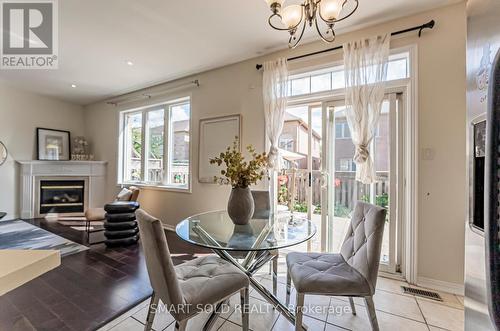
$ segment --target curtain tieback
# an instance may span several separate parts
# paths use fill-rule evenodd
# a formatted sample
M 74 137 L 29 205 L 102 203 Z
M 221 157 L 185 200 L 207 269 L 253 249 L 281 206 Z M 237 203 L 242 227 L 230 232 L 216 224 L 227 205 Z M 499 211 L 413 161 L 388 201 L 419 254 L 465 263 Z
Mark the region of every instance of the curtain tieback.
M 361 164 L 366 162 L 370 155 L 368 145 L 362 144 L 360 144 L 356 146 L 356 151 L 354 157 L 354 161 L 357 163 Z
M 268 168 L 275 168 L 276 164 L 274 163 L 276 162 L 279 151 L 277 147 L 273 145 L 272 147 L 271 145 L 268 155 Z

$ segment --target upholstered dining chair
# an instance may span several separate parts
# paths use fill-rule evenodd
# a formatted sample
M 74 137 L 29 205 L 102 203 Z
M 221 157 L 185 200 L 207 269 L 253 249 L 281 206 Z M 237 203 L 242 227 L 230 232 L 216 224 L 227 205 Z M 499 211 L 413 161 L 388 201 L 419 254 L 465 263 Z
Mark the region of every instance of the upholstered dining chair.
M 271 204 L 270 198 L 269 191 L 265 190 L 252 190 L 251 193 L 253 197 L 255 206 L 254 213 L 252 218 L 257 219 L 268 219 L 270 214 Z M 270 274 L 272 275 L 273 285 L 273 294 L 276 295 L 277 293 L 277 276 L 278 268 L 279 250 L 273 250 L 268 252 L 274 256 L 270 262 Z
M 167 243 L 166 237 L 161 222 L 140 209 L 136 212 L 146 264 L 153 292 L 146 321 L 145 330 L 151 330 L 155 314 L 158 309 L 160 299 L 166 309 L 176 319 L 175 330 L 186 330 L 188 320 L 204 310 L 208 306 L 212 306 L 227 299 L 237 292 L 240 292 L 242 308 L 242 319 L 243 330 L 248 331 L 248 310 L 243 308 L 248 306 L 249 280 L 247 276 L 235 266 L 214 255 L 208 255 L 174 266 Z
M 305 294 L 309 294 L 348 297 L 353 315 L 356 315 L 353 297 L 364 297 L 372 329 L 375 331 L 379 330 L 374 304 L 372 297 L 375 293 L 381 250 L 386 214 L 386 210 L 380 207 L 359 201 L 355 206 L 348 231 L 343 243 L 339 254 L 309 253 L 289 253 L 286 258 L 287 266 L 287 305 L 289 301 L 291 280 L 296 288 L 296 330 L 302 330 L 302 314 Z

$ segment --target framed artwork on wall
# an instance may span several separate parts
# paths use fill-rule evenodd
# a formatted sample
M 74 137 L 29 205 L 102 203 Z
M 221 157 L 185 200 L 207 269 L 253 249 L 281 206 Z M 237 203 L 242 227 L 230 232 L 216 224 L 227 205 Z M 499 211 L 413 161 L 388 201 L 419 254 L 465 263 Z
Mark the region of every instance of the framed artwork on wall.
M 214 183 L 214 176 L 220 175 L 220 169 L 215 165 L 210 164 L 209 159 L 219 155 L 222 152 L 228 147 L 232 145 L 236 136 L 240 138 L 239 143 L 241 150 L 241 117 L 240 113 L 235 115 L 231 115 L 204 119 L 200 119 L 199 132 L 199 140 L 198 181 L 201 183 Z
M 49 129 L 45 128 L 37 128 L 37 160 L 70 160 L 70 131 Z

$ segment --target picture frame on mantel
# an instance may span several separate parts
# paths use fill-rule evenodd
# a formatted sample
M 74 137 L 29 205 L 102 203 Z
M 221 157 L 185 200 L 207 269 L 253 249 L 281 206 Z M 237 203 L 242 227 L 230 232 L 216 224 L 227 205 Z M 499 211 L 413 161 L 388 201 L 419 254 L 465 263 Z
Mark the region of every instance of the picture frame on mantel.
M 239 149 L 241 150 L 241 114 L 234 114 L 236 115 L 231 115 L 202 119 L 199 121 L 199 148 L 198 171 L 198 181 L 201 183 L 214 183 L 214 176 L 220 175 L 220 169 L 215 165 L 210 164 L 209 159 L 219 155 L 222 152 L 226 150 L 228 146 L 232 146 L 236 135 L 239 137 Z
M 60 130 L 45 128 L 36 128 L 37 154 L 37 160 L 64 161 L 70 160 L 70 151 L 71 147 L 70 132 L 65 130 Z

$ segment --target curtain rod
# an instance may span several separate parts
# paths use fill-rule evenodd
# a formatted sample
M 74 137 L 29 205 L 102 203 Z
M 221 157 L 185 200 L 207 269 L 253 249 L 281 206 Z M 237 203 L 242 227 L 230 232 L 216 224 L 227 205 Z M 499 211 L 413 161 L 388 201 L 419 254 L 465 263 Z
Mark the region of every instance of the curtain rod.
M 391 33 L 391 36 L 399 35 L 402 34 L 418 30 L 418 36 L 421 37 L 423 29 L 433 29 L 435 25 L 435 22 L 436 21 L 432 20 L 427 23 L 417 26 L 403 30 L 398 31 Z M 286 59 L 289 61 L 291 61 L 311 56 L 329 52 L 342 49 L 344 47 L 342 46 L 339 46 L 331 48 L 311 53 L 306 54 L 293 57 Z M 256 67 L 257 70 L 259 70 L 264 66 L 261 64 L 257 64 Z
M 134 94 L 134 91 L 130 94 L 115 98 L 110 100 L 104 102 L 109 105 L 118 106 L 127 103 L 144 99 L 149 99 L 156 96 L 164 94 L 182 88 L 193 86 L 199 87 L 200 83 L 198 79 L 192 81 L 186 82 L 179 85 L 160 89 L 155 88 L 155 86 L 144 89 L 145 91 L 141 93 Z M 164 85 L 160 84 L 156 86 Z

